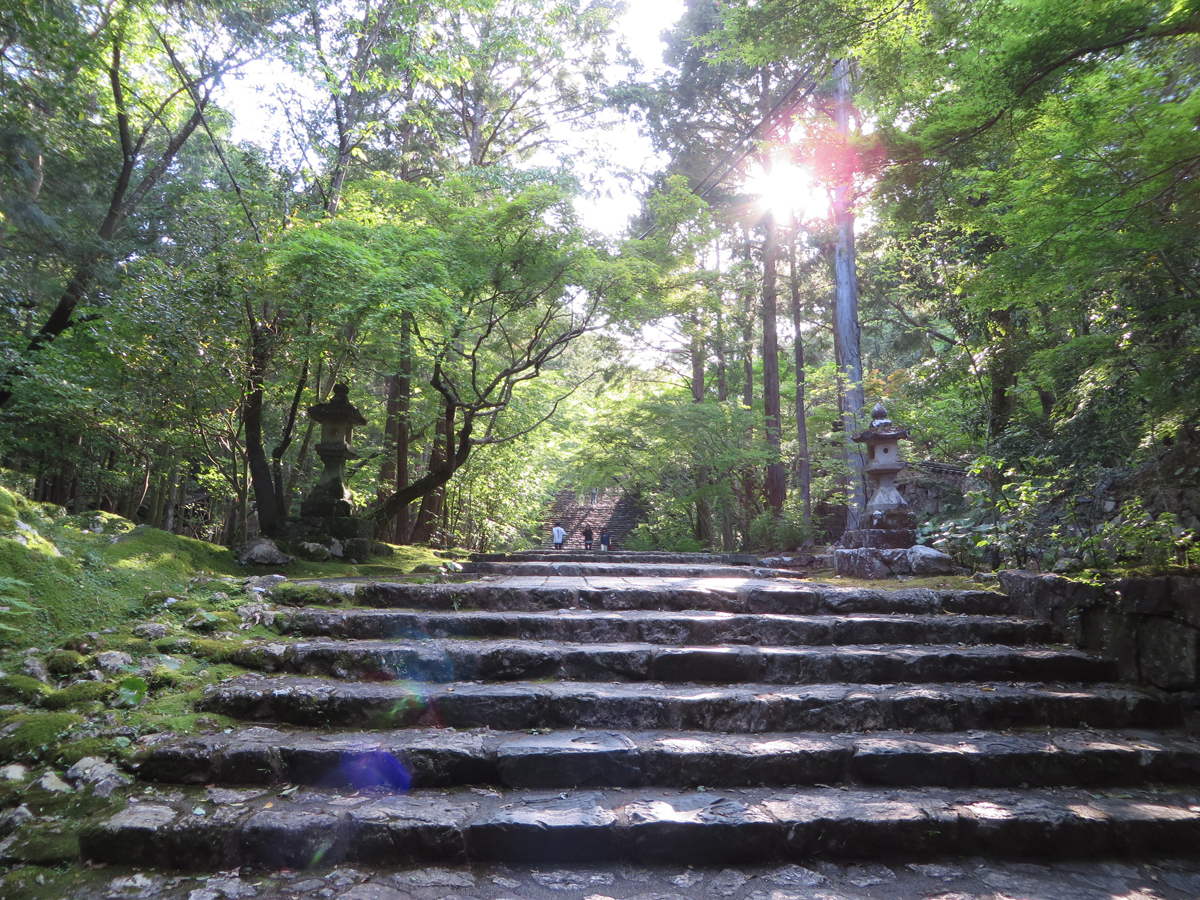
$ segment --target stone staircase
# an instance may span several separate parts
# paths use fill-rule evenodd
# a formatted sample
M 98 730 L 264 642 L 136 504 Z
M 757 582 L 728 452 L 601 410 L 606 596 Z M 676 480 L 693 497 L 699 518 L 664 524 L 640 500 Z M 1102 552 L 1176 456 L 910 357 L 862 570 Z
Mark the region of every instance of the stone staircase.
M 582 531 L 584 527 L 590 525 L 594 532 L 593 551 L 597 550 L 600 530 L 607 527 L 612 539 L 610 544 L 614 550 L 623 548 L 631 532 L 642 520 L 642 514 L 633 501 L 620 488 L 587 491 L 581 494 L 572 489 L 557 491 L 543 527 L 542 547 L 553 548 L 552 531 L 553 524 L 560 523 L 568 533 L 563 550 L 583 551 L 584 545 Z
M 1058 857 L 1143 859 L 1195 855 L 1200 845 L 1200 745 L 1183 732 L 1183 708 L 1172 697 L 1114 683 L 1114 664 L 1062 646 L 1053 624 L 1016 617 L 1012 600 L 992 591 L 879 590 L 822 585 L 713 557 L 652 559 L 617 552 L 602 564 L 564 560 L 573 572 L 525 569 L 546 561 L 483 559 L 474 581 L 440 584 L 350 582 L 328 586 L 337 605 L 278 609 L 279 640 L 245 642 L 234 661 L 256 671 L 210 688 L 199 706 L 244 722 L 234 731 L 163 742 L 146 750 L 137 773 L 144 782 L 186 786 L 175 793 L 139 802 L 86 830 L 80 845 L 90 861 L 207 870 L 491 863 L 738 865 L 777 861 Z

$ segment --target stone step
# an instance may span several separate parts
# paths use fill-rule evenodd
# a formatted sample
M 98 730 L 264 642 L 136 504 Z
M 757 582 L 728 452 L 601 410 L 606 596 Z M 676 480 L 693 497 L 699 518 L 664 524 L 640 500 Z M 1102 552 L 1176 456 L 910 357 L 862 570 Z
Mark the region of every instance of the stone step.
M 736 614 L 706 611 L 669 613 L 647 610 L 604 612 L 559 610 L 551 612 L 505 612 L 471 611 L 443 613 L 405 610 L 286 608 L 276 611 L 275 627 L 283 633 L 355 639 L 422 638 L 481 638 L 586 642 L 638 642 L 662 644 L 807 646 L 892 643 L 903 644 L 1004 644 L 1012 646 L 1057 643 L 1062 637 L 1052 623 L 1010 617 L 923 615 L 794 616 L 771 614 Z
M 424 584 L 378 582 L 330 582 L 330 587 L 353 598 L 354 603 L 371 607 L 437 610 L 533 611 L 558 609 L 687 611 L 702 610 L 737 613 L 807 615 L 846 615 L 868 613 L 1011 615 L 1018 613 L 1016 602 L 1004 594 L 980 590 L 938 590 L 914 588 L 890 590 L 848 588 L 786 580 L 625 578 L 587 579 L 561 576 L 542 578 L 499 578 L 462 583 Z
M 428 639 L 413 641 L 330 640 L 245 643 L 231 658 L 244 668 L 372 681 L 404 680 L 428 683 L 520 681 L 531 680 L 736 684 L 911 683 L 988 681 L 993 680 L 1083 682 L 1111 681 L 1117 677 L 1116 664 L 1078 651 L 1035 648 L 869 645 L 831 647 L 667 646 L 646 643 L 570 644 L 537 641 Z
M 1022 727 L 1150 728 L 1179 725 L 1182 713 L 1177 700 L 1113 686 L 971 685 L 750 685 L 714 687 L 562 682 L 455 683 L 440 685 L 395 682 L 369 683 L 291 676 L 244 675 L 209 688 L 198 704 L 199 709 L 248 720 L 308 726 L 385 728 L 423 726 L 509 730 L 574 728 L 702 730 L 743 733 L 786 731 L 848 732 L 910 729 L 939 732 Z
M 762 785 L 866 784 L 910 786 L 1060 787 L 1195 783 L 1200 777 L 1200 743 L 1189 738 L 1142 733 L 1060 731 L 1034 734 L 985 732 L 938 734 L 880 733 L 857 735 L 796 733 L 718 735 L 702 732 L 557 731 L 546 734 L 425 729 L 329 734 L 252 727 L 225 734 L 204 735 L 155 745 L 141 757 L 137 773 L 142 780 L 188 784 L 315 784 L 337 788 L 419 788 L 495 784 L 509 788 L 757 786 Z
M 752 554 L 726 553 L 713 554 L 703 553 L 680 553 L 660 551 L 600 551 L 596 549 L 588 551 L 566 549 L 561 551 L 548 550 L 521 551 L 509 553 L 472 553 L 470 559 L 475 562 L 499 563 L 514 562 L 598 562 L 612 564 L 654 563 L 688 565 L 760 566 L 760 558 Z M 595 544 L 598 548 L 598 531 Z
M 796 569 L 725 565 L 700 563 L 628 562 L 614 562 L 602 559 L 585 561 L 467 562 L 462 564 L 464 573 L 480 575 L 498 575 L 524 577 L 547 577 L 551 576 L 620 578 L 629 577 L 686 578 L 788 578 L 804 580 L 805 575 Z
M 1200 840 L 1200 796 L 1127 791 L 1116 796 L 1077 791 L 914 789 L 734 789 L 700 792 L 671 789 L 501 793 L 494 791 L 342 794 L 331 790 L 303 788 L 287 796 L 271 792 L 181 791 L 179 799 L 133 802 L 114 816 L 89 824 L 79 836 L 83 862 L 209 870 L 303 868 L 344 864 L 392 866 L 443 861 L 555 862 L 627 860 L 643 863 L 696 862 L 710 865 L 775 860 L 807 861 L 815 857 L 846 858 L 967 856 L 1069 858 L 1193 855 Z

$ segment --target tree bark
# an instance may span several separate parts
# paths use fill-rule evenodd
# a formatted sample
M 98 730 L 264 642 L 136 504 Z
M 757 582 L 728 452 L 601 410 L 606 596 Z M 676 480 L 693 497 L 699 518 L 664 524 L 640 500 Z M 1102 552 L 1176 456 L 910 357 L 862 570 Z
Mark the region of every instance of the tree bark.
M 397 492 L 407 486 L 410 477 L 409 458 L 412 435 L 411 411 L 412 379 L 412 313 L 405 311 L 401 317 L 401 358 L 400 371 L 397 376 L 398 425 L 396 447 L 396 464 L 395 485 Z M 396 539 L 399 543 L 408 543 L 410 538 L 409 505 L 404 503 L 394 515 Z
M 169 475 L 169 483 L 167 505 L 163 529 L 169 532 L 174 532 L 176 520 L 176 508 L 178 500 L 178 492 L 179 468 L 177 464 L 172 469 Z
M 766 502 L 776 517 L 782 516 L 786 495 L 786 478 L 780 454 L 781 442 L 781 398 L 779 378 L 779 353 L 777 331 L 777 270 L 778 248 L 776 229 L 773 216 L 769 212 L 764 221 L 762 313 L 763 333 L 763 384 L 766 439 L 771 458 L 766 471 Z
M 282 460 L 292 441 L 300 403 L 307 381 L 309 370 L 309 360 L 305 359 L 288 413 L 280 443 L 272 449 L 272 472 L 275 497 L 275 506 L 277 517 L 281 521 L 290 514 L 290 497 L 285 491 Z
M 834 270 L 835 292 L 834 326 L 837 367 L 845 380 L 845 393 L 841 410 L 847 445 L 846 454 L 851 470 L 847 486 L 848 500 L 847 530 L 857 530 L 860 526 L 866 503 L 864 474 L 865 460 L 859 446 L 849 439 L 860 430 L 859 418 L 864 402 L 860 331 L 859 323 L 853 200 L 854 185 L 850 173 L 843 173 L 833 192 L 833 207 L 837 237 L 834 246 Z M 849 138 L 852 89 L 849 60 L 838 60 L 835 70 L 836 77 L 834 115 L 836 126 L 844 137 Z
M 1010 390 L 1015 385 L 1018 366 L 1015 349 L 1012 345 L 1012 307 L 992 311 L 988 316 L 988 331 L 991 338 L 991 352 L 988 363 L 989 397 L 988 441 L 989 445 L 1006 432 L 1012 415 L 1014 400 Z
M 251 321 L 251 355 L 247 376 L 247 390 L 243 405 L 242 417 L 245 434 L 246 455 L 259 521 L 259 528 L 262 534 L 272 538 L 277 535 L 281 524 L 271 467 L 267 459 L 262 434 L 264 403 L 263 380 L 266 366 L 271 355 L 271 328 L 259 321 Z
M 797 455 L 798 485 L 800 489 L 802 509 L 802 523 L 807 539 L 811 526 L 811 463 L 809 453 L 805 409 L 805 392 L 806 382 L 800 298 L 800 285 L 795 238 L 793 238 L 789 250 L 789 274 L 791 301 L 791 313 L 795 335 L 794 341 L 795 375 L 795 415 L 797 426 Z
M 410 539 L 415 543 L 429 542 L 433 536 L 435 523 L 440 520 L 445 495 L 441 488 L 453 473 L 452 467 L 444 480 L 437 483 L 432 490 L 422 496 L 420 505 Z M 453 433 L 454 409 L 452 405 L 447 404 L 443 415 L 436 424 L 434 441 L 429 466 L 430 473 L 438 472 L 448 467 L 447 460 L 451 458 L 448 450 L 450 438 Z

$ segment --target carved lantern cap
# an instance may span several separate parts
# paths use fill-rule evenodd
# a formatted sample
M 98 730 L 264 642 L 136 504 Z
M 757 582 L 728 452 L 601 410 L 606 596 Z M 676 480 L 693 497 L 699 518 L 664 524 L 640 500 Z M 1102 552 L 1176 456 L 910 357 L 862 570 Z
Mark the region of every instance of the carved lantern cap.
M 877 403 L 872 411 L 871 427 L 857 435 L 853 436 L 852 440 L 861 443 L 872 443 L 882 441 L 895 441 L 908 438 L 910 433 L 908 429 L 893 424 L 889 418 L 887 412 L 882 403 Z
M 351 426 L 363 426 L 367 424 L 367 420 L 355 406 L 348 401 L 349 388 L 346 384 L 340 383 L 333 387 L 334 398 L 328 402 L 311 406 L 308 410 L 309 417 L 321 424 L 328 424 L 345 423 Z

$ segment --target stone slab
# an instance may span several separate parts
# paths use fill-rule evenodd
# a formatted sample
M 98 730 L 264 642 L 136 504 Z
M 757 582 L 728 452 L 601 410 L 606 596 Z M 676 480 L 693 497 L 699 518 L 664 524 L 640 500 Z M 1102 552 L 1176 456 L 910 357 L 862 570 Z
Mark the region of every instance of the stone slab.
M 734 687 L 677 686 L 578 682 L 425 685 L 410 683 L 360 683 L 288 676 L 272 678 L 248 674 L 210 688 L 198 705 L 201 709 L 246 719 L 310 726 L 389 727 L 427 725 L 504 730 L 539 728 L 657 729 L 710 730 L 743 733 L 769 731 L 854 731 L 910 728 L 929 731 L 1028 726 L 1122 728 L 1178 725 L 1182 714 L 1177 701 L 1137 691 L 1105 686 L 1048 688 L 1043 686 L 1000 683 L 994 685 L 908 685 L 828 684 L 808 686 L 748 684 Z
M 840 587 L 791 579 L 774 581 L 749 578 L 582 578 L 559 576 L 542 578 L 499 576 L 485 580 L 448 584 L 418 584 L 374 582 L 355 583 L 353 597 L 357 604 L 374 607 L 448 611 L 453 610 L 529 611 L 562 609 L 686 611 L 705 610 L 738 613 L 767 613 L 796 615 L 877 613 L 1001 615 L 1016 615 L 1017 600 L 993 591 L 902 588 L 891 590 Z
M 236 663 L 257 670 L 382 681 L 399 680 L 435 683 L 549 679 L 587 681 L 645 681 L 729 684 L 748 682 L 775 684 L 942 682 L 1007 679 L 1022 681 L 1097 682 L 1116 678 L 1116 664 L 1075 651 L 1038 648 L 872 645 L 845 645 L 837 647 L 712 646 L 678 647 L 646 643 L 567 643 L 506 640 L 472 641 L 430 639 L 422 641 L 320 641 L 254 642 L 233 654 Z
M 660 644 L 805 646 L 864 644 L 995 644 L 1018 645 L 1060 642 L 1061 636 L 1052 623 L 1002 616 L 899 615 L 895 614 L 799 615 L 726 613 L 714 611 L 675 613 L 652 610 L 517 612 L 468 611 L 445 613 L 400 610 L 293 608 L 276 611 L 276 627 L 286 634 L 357 639 L 485 638 L 577 642 L 639 642 Z
M 336 864 L 398 865 L 476 860 L 547 861 L 611 860 L 701 862 L 707 865 L 782 860 L 807 861 L 820 856 L 844 859 L 987 855 L 991 857 L 1081 858 L 1138 856 L 1151 849 L 1160 855 L 1193 855 L 1200 838 L 1200 796 L 1132 791 L 1113 797 L 1079 791 L 923 790 L 894 790 L 809 788 L 800 790 L 724 789 L 705 792 L 656 790 L 531 792 L 465 794 L 424 791 L 377 797 L 302 790 L 287 798 L 266 794 L 222 816 L 204 816 L 214 822 L 205 840 L 224 849 L 223 865 L 253 869 L 303 868 Z M 186 799 L 158 805 L 154 816 L 125 811 L 86 830 L 81 837 L 81 858 L 92 863 L 128 863 L 132 846 L 172 847 L 157 862 L 185 856 L 195 798 Z
M 601 558 L 596 560 L 570 561 L 565 560 L 486 562 L 469 562 L 462 564 L 465 574 L 537 577 L 561 576 L 572 577 L 736 578 L 751 576 L 758 579 L 793 578 L 804 578 L 796 569 L 753 566 L 722 565 L 714 563 L 640 562 L 616 562 Z
M 531 735 L 520 732 L 463 732 L 435 729 L 330 734 L 255 727 L 224 734 L 187 738 L 157 745 L 141 756 L 138 775 L 144 780 L 192 784 L 249 784 L 296 783 L 338 788 L 401 789 L 495 783 L 521 788 L 666 786 L 865 783 L 903 786 L 1134 785 L 1149 783 L 1193 783 L 1200 779 L 1200 742 L 1184 737 L 1135 732 L 1053 731 L 1036 734 L 985 732 L 926 734 L 877 732 L 860 735 L 803 733 L 721 734 L 692 731 L 667 732 L 561 731 Z

